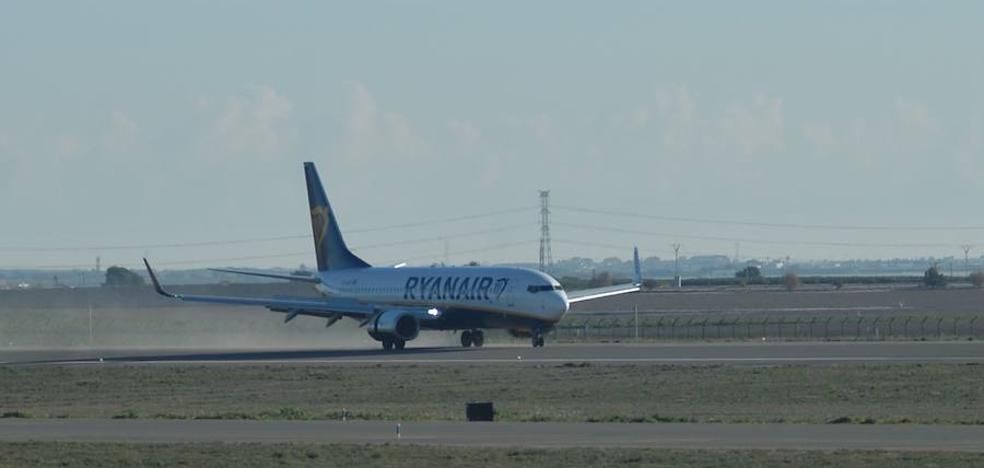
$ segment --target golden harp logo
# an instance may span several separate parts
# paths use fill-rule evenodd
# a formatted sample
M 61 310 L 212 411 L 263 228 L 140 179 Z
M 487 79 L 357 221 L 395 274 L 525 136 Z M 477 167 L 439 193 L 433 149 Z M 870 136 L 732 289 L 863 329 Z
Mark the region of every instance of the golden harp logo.
M 322 257 L 322 253 L 324 250 L 323 242 L 328 230 L 329 219 L 327 207 L 323 206 L 311 208 L 311 218 L 316 250 L 319 257 Z

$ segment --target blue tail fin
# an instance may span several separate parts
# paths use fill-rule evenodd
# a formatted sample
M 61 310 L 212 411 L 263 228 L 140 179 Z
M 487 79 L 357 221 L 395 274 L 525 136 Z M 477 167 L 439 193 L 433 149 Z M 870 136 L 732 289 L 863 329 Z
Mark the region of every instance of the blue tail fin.
M 305 162 L 304 166 L 315 248 L 317 257 L 318 271 L 322 271 L 370 267 L 370 265 L 352 253 L 346 245 L 343 239 L 333 212 L 326 196 L 315 166 L 313 162 Z

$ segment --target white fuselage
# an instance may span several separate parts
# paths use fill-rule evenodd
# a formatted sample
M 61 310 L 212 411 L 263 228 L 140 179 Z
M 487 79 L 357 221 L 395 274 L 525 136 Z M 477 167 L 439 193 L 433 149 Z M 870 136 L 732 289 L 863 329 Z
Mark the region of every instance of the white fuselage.
M 370 268 L 319 272 L 321 282 L 316 288 L 326 296 L 350 298 L 363 303 L 384 306 L 408 306 L 433 308 L 439 310 L 461 310 L 501 314 L 553 323 L 559 321 L 568 310 L 569 304 L 566 294 L 556 280 L 544 273 L 524 268 L 502 267 L 441 267 L 415 268 Z

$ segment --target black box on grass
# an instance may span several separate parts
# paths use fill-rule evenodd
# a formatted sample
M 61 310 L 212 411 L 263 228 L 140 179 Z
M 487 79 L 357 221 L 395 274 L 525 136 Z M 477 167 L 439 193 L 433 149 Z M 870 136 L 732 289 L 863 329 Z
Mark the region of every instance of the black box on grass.
M 494 421 L 494 407 L 492 402 L 474 402 L 466 404 L 466 414 L 468 421 L 472 422 L 479 421 L 487 421 L 489 422 Z

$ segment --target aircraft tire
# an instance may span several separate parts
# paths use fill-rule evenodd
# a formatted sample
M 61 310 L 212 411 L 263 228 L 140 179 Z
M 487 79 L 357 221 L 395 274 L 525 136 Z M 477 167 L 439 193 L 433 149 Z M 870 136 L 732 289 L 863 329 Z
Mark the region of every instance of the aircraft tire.
M 480 330 L 476 330 L 472 332 L 472 346 L 476 347 L 476 348 L 484 346 L 484 332 Z
M 406 341 L 402 340 L 397 340 L 395 343 L 395 349 L 398 350 L 404 350 L 406 346 Z
M 472 334 L 470 330 L 466 330 L 461 332 L 460 339 L 461 346 L 466 348 L 470 346 L 473 342 L 472 338 Z
M 383 339 L 382 342 L 382 346 L 385 351 L 389 351 L 393 350 L 395 344 L 392 340 L 388 339 Z

